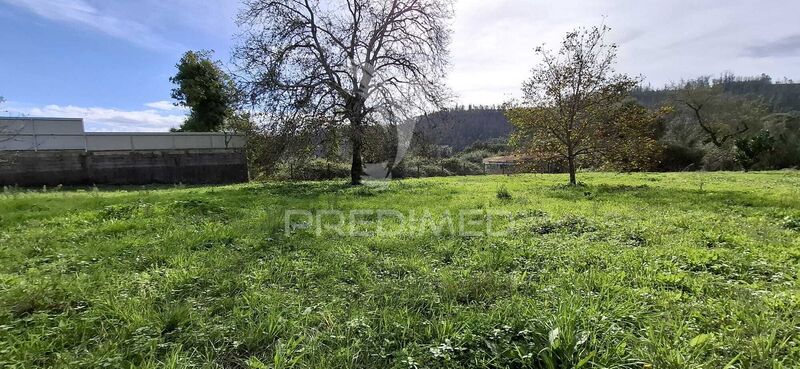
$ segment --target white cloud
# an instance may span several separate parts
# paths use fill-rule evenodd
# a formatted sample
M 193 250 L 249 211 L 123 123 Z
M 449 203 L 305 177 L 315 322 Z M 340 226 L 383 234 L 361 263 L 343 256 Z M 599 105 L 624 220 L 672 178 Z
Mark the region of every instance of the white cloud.
M 128 41 L 143 47 L 157 49 L 173 49 L 179 46 L 167 40 L 154 32 L 150 28 L 139 22 L 121 18 L 104 12 L 84 0 L 0 0 L 27 10 L 39 16 L 50 20 L 79 25 L 104 33 L 110 36 Z
M 559 1 L 503 0 L 458 0 L 456 7 L 456 17 L 453 22 L 454 35 L 451 50 L 453 68 L 448 81 L 464 104 L 495 104 L 508 100 L 510 96 L 518 96 L 522 84 L 538 61 L 533 49 L 545 42 L 548 48 L 557 48 L 564 33 L 578 27 L 605 24 L 611 27 L 610 39 L 620 45 L 618 70 L 633 75 L 644 75 L 646 81 L 658 86 L 682 79 L 731 71 L 743 75 L 771 74 L 774 78 L 798 78 L 796 65 L 800 62 L 800 47 L 786 47 L 797 44 L 796 14 L 800 8 L 795 0 L 778 0 L 767 2 L 756 2 L 745 0 L 674 0 L 661 2 L 620 0 L 563 0 Z M 765 52 L 771 49 L 757 45 L 780 45 L 780 52 Z
M 449 82 L 463 104 L 498 104 L 518 95 L 521 85 L 538 61 L 532 49 L 545 42 L 548 47 L 557 47 L 564 33 L 577 27 L 605 24 L 612 28 L 610 39 L 620 44 L 618 71 L 634 75 L 643 75 L 654 86 L 706 74 L 715 75 L 727 71 L 743 75 L 769 74 L 776 78 L 788 77 L 800 81 L 796 65 L 800 64 L 797 22 L 798 0 L 776 0 L 765 2 L 746 0 L 673 0 L 667 1 L 587 0 L 457 0 L 453 23 L 452 66 Z M 159 34 L 167 35 L 198 48 L 218 48 L 218 56 L 223 58 L 230 46 L 230 34 L 235 33 L 234 14 L 242 5 L 236 0 L 201 1 L 197 0 L 0 0 L 27 10 L 43 18 L 81 26 L 151 48 L 168 48 L 175 46 Z M 146 107 L 161 112 L 179 112 L 177 108 L 167 108 L 167 102 L 153 102 Z
M 9 114 L 21 116 L 42 117 L 77 118 L 83 118 L 86 131 L 93 132 L 164 132 L 180 126 L 185 121 L 185 115 L 176 112 L 168 113 L 162 110 L 151 109 L 128 111 L 111 108 L 50 105 L 39 107 L 28 107 L 15 104 L 10 101 L 8 108 Z
M 164 111 L 178 111 L 185 112 L 189 110 L 182 106 L 176 106 L 173 102 L 162 100 L 163 101 L 158 101 L 144 104 L 145 106 L 151 108 Z

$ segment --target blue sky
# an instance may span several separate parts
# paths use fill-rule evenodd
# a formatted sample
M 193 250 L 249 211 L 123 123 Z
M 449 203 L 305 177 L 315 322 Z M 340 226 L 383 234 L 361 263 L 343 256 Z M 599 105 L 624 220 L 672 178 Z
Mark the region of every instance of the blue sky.
M 180 55 L 188 49 L 214 49 L 218 59 L 228 62 L 236 29 L 234 18 L 240 2 L 231 0 L 0 0 L 0 95 L 9 100 L 0 107 L 0 115 L 60 116 L 83 117 L 89 130 L 102 131 L 116 130 L 163 131 L 180 124 L 185 112 L 170 105 L 170 85 L 168 80 Z M 760 4 L 747 0 L 676 0 L 655 2 L 626 0 L 569 1 L 519 0 L 459 0 L 453 22 L 452 70 L 448 81 L 462 104 L 496 104 L 518 95 L 520 85 L 536 62 L 532 49 L 540 44 L 556 45 L 563 33 L 577 26 L 604 23 L 612 27 L 612 39 L 620 44 L 619 71 L 642 76 L 655 86 L 686 78 L 729 71 L 744 75 L 769 74 L 779 79 L 785 77 L 800 80 L 800 28 L 796 26 L 800 5 L 795 0 L 774 0 Z
M 0 45 L 4 50 L 0 55 L 0 95 L 9 100 L 0 109 L 7 115 L 48 115 L 79 116 L 87 119 L 87 128 L 94 130 L 165 130 L 180 123 L 184 112 L 169 104 L 171 85 L 168 79 L 174 72 L 174 65 L 184 51 L 191 49 L 215 49 L 218 58 L 227 61 L 233 34 L 236 30 L 233 20 L 237 5 L 237 1 L 145 0 L 128 1 L 52 0 L 0 0 Z

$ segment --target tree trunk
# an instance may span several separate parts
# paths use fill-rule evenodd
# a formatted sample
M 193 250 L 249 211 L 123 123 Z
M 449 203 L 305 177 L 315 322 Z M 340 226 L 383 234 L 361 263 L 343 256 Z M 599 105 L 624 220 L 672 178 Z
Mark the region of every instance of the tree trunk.
M 574 157 L 570 157 L 568 160 L 569 180 L 570 185 L 574 185 L 573 186 L 577 185 L 576 176 L 576 168 L 575 161 Z
M 357 120 L 351 123 L 353 132 L 351 136 L 352 146 L 351 182 L 351 185 L 357 186 L 362 184 L 363 164 L 362 159 L 362 150 L 363 140 L 360 123 Z

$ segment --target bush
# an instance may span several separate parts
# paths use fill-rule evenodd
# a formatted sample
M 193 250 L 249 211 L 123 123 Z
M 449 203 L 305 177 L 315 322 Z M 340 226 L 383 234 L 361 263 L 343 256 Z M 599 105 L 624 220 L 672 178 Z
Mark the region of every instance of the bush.
M 512 199 L 512 196 L 508 189 L 504 186 L 501 186 L 497 191 L 496 197 L 501 200 L 508 200 Z
M 509 146 L 507 138 L 491 138 L 493 139 L 482 140 L 474 142 L 473 144 L 466 148 L 463 152 L 484 151 L 491 153 L 489 156 L 506 152 L 509 150 Z
M 704 155 L 703 151 L 695 148 L 685 146 L 673 143 L 667 145 L 664 150 L 663 159 L 659 168 L 662 171 L 674 171 L 695 170 L 700 168 L 702 164 Z
M 762 163 L 764 167 L 778 169 L 795 167 L 800 166 L 800 112 L 794 112 L 785 114 L 776 114 L 769 118 L 763 129 L 770 132 L 771 136 L 775 138 L 774 149 L 763 157 Z
M 464 160 L 460 158 L 452 157 L 454 158 L 448 158 L 441 161 L 440 164 L 445 170 L 456 175 L 470 175 L 481 174 L 483 171 L 482 166 L 474 163 L 470 161 Z
M 450 176 L 454 174 L 449 171 L 445 170 L 439 163 L 431 161 L 427 161 L 417 157 L 412 157 L 406 159 L 395 167 L 392 172 L 392 178 L 418 178 L 431 177 Z
M 454 175 L 453 173 L 448 171 L 444 169 L 439 165 L 431 164 L 433 163 L 424 164 L 419 166 L 420 172 L 419 177 L 434 177 L 449 176 Z
M 493 155 L 487 150 L 479 150 L 473 151 L 463 153 L 458 156 L 460 159 L 469 162 L 480 165 L 482 165 L 483 159 L 484 159 Z
M 736 162 L 740 164 L 746 172 L 755 166 L 768 154 L 774 150 L 775 140 L 768 131 L 762 130 L 757 134 L 749 138 L 741 138 L 735 141 L 735 153 L 734 157 Z
M 712 145 L 706 152 L 705 156 L 703 158 L 703 170 L 710 171 L 729 171 L 738 170 L 740 166 L 739 165 L 734 158 L 734 155 L 731 149 L 718 148 Z
M 289 164 L 285 163 L 279 166 L 272 177 L 275 179 L 286 180 L 325 180 L 346 178 L 350 178 L 350 164 L 339 162 L 333 162 L 320 159 L 313 159 L 305 162 Z

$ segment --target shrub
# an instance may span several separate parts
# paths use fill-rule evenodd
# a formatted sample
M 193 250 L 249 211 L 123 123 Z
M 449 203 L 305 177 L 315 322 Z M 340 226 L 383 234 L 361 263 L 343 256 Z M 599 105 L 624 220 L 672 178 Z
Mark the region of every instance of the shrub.
M 788 216 L 784 218 L 783 223 L 783 227 L 787 229 L 796 231 L 800 231 L 800 216 L 796 217 Z
M 461 160 L 480 165 L 484 162 L 482 160 L 493 155 L 487 150 L 478 150 L 463 153 L 458 156 Z
M 452 157 L 454 158 L 448 158 L 441 161 L 441 167 L 447 171 L 456 175 L 473 175 L 482 173 L 482 166 L 481 166 L 469 161 L 460 159 L 461 158 Z
M 746 172 L 761 161 L 763 157 L 774 149 L 775 140 L 768 131 L 763 130 L 754 136 L 749 138 L 741 138 L 735 141 L 735 161 L 740 164 Z
M 492 138 L 492 139 L 476 141 L 471 145 L 464 150 L 464 152 L 483 151 L 488 152 L 493 154 L 491 155 L 507 152 L 509 148 L 508 140 L 504 138 Z
M 405 160 L 393 171 L 393 178 L 402 178 L 407 177 L 414 178 L 433 177 L 450 176 L 456 174 L 446 169 L 440 162 L 427 161 L 417 157 L 412 157 Z
M 328 161 L 321 159 L 313 159 L 308 161 L 299 163 L 285 164 L 281 165 L 275 172 L 272 177 L 276 179 L 287 180 L 322 180 L 344 178 L 349 178 L 350 174 L 350 165 L 346 163 Z
M 506 187 L 507 186 L 501 186 L 497 191 L 496 197 L 501 200 L 508 200 L 512 199 L 512 195 Z
M 430 164 L 425 164 L 420 166 L 420 177 L 431 177 L 450 176 L 454 174 L 442 168 L 440 165 Z
M 665 147 L 664 152 L 663 159 L 659 167 L 660 170 L 665 171 L 681 171 L 689 169 L 698 169 L 702 164 L 704 154 L 702 150 L 677 144 L 669 144 Z
M 706 152 L 705 156 L 703 158 L 703 170 L 710 171 L 729 171 L 736 170 L 740 167 L 734 158 L 732 150 L 711 146 Z

